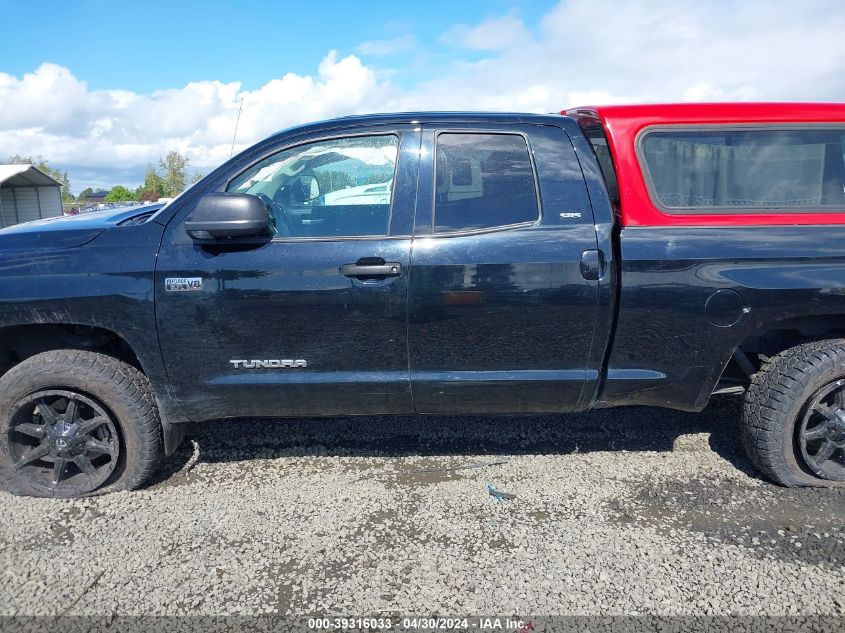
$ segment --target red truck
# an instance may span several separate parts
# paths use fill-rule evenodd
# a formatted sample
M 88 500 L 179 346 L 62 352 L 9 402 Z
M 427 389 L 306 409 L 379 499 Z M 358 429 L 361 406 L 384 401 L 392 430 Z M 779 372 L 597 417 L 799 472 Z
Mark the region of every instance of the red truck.
M 138 487 L 179 444 L 187 422 L 222 418 L 433 413 L 565 412 L 631 404 L 700 411 L 713 394 L 745 392 L 742 436 L 752 462 L 770 479 L 786 486 L 845 485 L 845 104 L 744 104 L 577 107 L 557 115 L 422 113 L 350 117 L 298 127 L 267 138 L 226 163 L 160 210 L 125 210 L 19 225 L 0 232 L 0 483 L 19 495 L 74 496 Z

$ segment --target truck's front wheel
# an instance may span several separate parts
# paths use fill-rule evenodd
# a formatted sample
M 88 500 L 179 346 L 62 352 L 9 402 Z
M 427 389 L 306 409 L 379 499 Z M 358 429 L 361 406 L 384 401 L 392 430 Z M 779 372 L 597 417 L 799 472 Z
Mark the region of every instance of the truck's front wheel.
M 775 482 L 788 486 L 845 486 L 845 339 L 836 339 L 807 343 L 788 349 L 771 358 L 754 377 L 746 395 L 743 414 L 742 439 L 751 460 L 760 471 Z
M 48 497 L 74 497 L 136 488 L 143 484 L 155 470 L 162 455 L 162 431 L 157 407 L 150 383 L 137 369 L 112 357 L 92 352 L 73 350 L 56 350 L 35 355 L 15 366 L 0 378 L 0 481 L 2 487 L 15 494 Z

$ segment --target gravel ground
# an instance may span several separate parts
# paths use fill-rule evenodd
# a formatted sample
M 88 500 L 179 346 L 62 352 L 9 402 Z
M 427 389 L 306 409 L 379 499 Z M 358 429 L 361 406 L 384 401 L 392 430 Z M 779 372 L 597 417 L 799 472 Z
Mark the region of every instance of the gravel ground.
M 738 400 L 722 397 L 700 415 L 644 408 L 620 409 L 566 416 L 357 418 L 318 420 L 220 422 L 191 428 L 184 446 L 167 462 L 161 476 L 145 490 L 73 501 L 27 499 L 0 493 L 0 614 L 346 614 L 468 614 L 841 615 L 845 613 L 845 490 L 786 490 L 759 480 L 742 454 L 737 432 Z M 517 497 L 498 503 L 486 490 L 488 483 Z

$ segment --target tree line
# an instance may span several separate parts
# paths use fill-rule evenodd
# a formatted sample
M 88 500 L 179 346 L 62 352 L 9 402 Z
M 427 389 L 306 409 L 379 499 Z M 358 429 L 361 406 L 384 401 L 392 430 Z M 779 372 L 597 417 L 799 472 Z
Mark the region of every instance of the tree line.
M 189 159 L 174 151 L 170 151 L 159 159 L 158 167 L 153 163 L 148 163 L 143 184 L 134 189 L 121 185 L 114 185 L 105 199 L 106 202 L 154 201 L 164 197 L 175 197 L 184 191 L 187 186 L 200 180 L 204 175 L 197 170 L 188 176 Z M 71 192 L 67 172 L 53 168 L 41 157 L 36 158 L 13 155 L 8 160 L 8 164 L 31 164 L 58 181 L 61 185 L 62 202 L 65 206 L 84 205 L 94 190 L 90 187 L 85 188 L 75 197 Z

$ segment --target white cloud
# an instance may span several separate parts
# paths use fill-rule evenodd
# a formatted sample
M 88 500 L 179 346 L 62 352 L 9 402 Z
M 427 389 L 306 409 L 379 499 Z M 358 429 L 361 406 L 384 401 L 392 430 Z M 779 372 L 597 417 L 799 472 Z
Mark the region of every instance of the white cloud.
M 389 39 L 373 40 L 367 41 L 358 46 L 358 50 L 362 55 L 369 56 L 382 56 L 408 52 L 418 45 L 416 37 L 412 34 L 405 34 Z
M 531 39 L 522 20 L 513 12 L 502 16 L 488 19 L 472 27 L 465 25 L 456 25 L 443 34 L 441 40 L 446 43 L 453 44 L 472 50 L 502 50 L 527 43 Z
M 192 167 L 207 170 L 228 159 L 239 105 L 243 98 L 243 110 L 238 128 L 237 151 L 278 130 L 295 124 L 378 108 L 381 95 L 387 95 L 390 88 L 378 82 L 374 72 L 353 55 L 339 59 L 335 51 L 330 51 L 321 62 L 314 76 L 305 76 L 289 73 L 252 91 L 242 90 L 240 84 L 211 81 L 192 82 L 179 89 L 160 90 L 146 95 L 126 91 L 88 90 L 86 84 L 73 76 L 67 68 L 46 63 L 19 79 L 0 72 L 0 159 L 13 154 L 42 156 L 58 167 L 70 166 L 78 173 L 89 173 L 99 167 L 105 172 L 137 168 L 135 179 L 141 179 L 146 162 L 154 162 L 172 148 L 188 156 Z M 109 185 L 108 177 L 100 181 L 86 184 Z M 71 173 L 74 189 L 79 188 Z
M 806 0 L 800 11 L 763 0 L 678 0 L 670 4 L 655 0 L 634 0 L 622 3 L 611 0 L 570 0 L 561 2 L 544 16 L 532 38 L 506 47 L 472 64 L 459 64 L 437 78 L 417 85 L 403 95 L 403 101 L 427 108 L 520 109 L 545 112 L 558 111 L 567 106 L 593 103 L 704 100 L 844 100 L 845 92 L 845 4 L 828 0 Z
M 19 78 L 0 72 L 0 157 L 16 153 L 47 158 L 57 167 L 70 169 L 74 187 L 112 184 L 130 173 L 141 179 L 144 165 L 173 148 L 188 155 L 193 167 L 207 170 L 228 158 L 238 106 L 244 99 L 236 151 L 279 129 L 301 122 L 360 112 L 438 109 L 509 110 L 551 112 L 573 105 L 613 102 L 707 100 L 845 100 L 845 5 L 837 0 L 805 0 L 800 11 L 765 0 L 678 0 L 670 4 L 653 0 L 567 0 L 558 4 L 530 29 L 515 12 L 450 29 L 440 38 L 454 47 L 421 46 L 411 34 L 362 44 L 358 51 L 375 59 L 401 50 L 412 54 L 411 66 L 385 69 L 330 50 L 312 74 L 281 73 L 256 90 L 244 90 L 239 82 L 200 81 L 147 94 L 113 90 L 91 90 L 65 67 L 46 63 Z M 100 182 L 79 181 L 86 178 L 102 173 Z M 434 77 L 409 83 L 409 75 Z
M 87 89 L 87 85 L 73 76 L 68 69 L 54 64 L 44 63 L 33 73 L 27 73 L 20 79 L 4 73 L 0 73 L 0 129 L 21 129 L 38 127 L 47 130 L 74 130 L 77 122 L 86 119 L 97 104 Z M 57 96 L 65 100 L 64 107 L 57 107 L 56 100 Z

